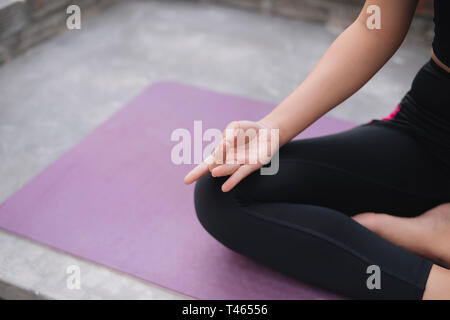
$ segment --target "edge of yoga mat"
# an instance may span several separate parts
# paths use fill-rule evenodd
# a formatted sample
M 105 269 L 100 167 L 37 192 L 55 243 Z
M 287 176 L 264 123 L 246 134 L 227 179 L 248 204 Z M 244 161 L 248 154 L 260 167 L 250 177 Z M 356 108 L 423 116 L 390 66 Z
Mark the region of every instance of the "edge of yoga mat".
M 159 204 L 159 193 L 154 200 L 158 205 L 155 209 L 167 210 L 167 218 L 172 222 L 183 221 L 194 234 L 183 234 L 161 220 L 157 220 L 157 226 L 164 231 L 153 230 L 155 237 L 150 237 L 140 225 L 140 221 L 147 221 L 148 217 L 141 214 L 147 212 L 136 205 L 136 215 L 132 224 L 121 220 L 121 211 L 115 216 L 108 216 L 101 212 L 104 227 L 91 215 L 74 211 L 70 204 L 82 204 L 80 208 L 95 211 L 105 209 L 100 201 L 96 204 L 89 192 L 98 193 L 105 198 L 123 193 L 130 198 L 138 197 L 133 192 L 121 187 L 111 174 L 111 168 L 104 168 L 115 163 L 107 156 L 116 153 L 124 161 L 131 161 L 116 147 L 110 145 L 112 141 L 124 141 L 131 145 L 127 150 L 135 153 L 131 160 L 140 155 L 148 156 L 140 145 L 139 139 L 146 124 L 154 125 L 157 130 L 149 131 L 149 136 L 142 136 L 142 143 L 152 147 L 156 144 L 159 151 L 169 152 L 175 143 L 170 143 L 170 129 L 186 126 L 192 130 L 192 122 L 199 115 L 205 115 L 205 122 L 211 127 L 223 128 L 228 122 L 237 119 L 256 119 L 273 108 L 273 104 L 171 82 L 164 82 L 151 85 L 87 136 L 0 205 L 0 228 L 53 248 L 133 276 L 184 295 L 205 299 L 335 299 L 339 297 L 293 280 L 230 251 L 210 237 L 201 227 L 196 219 L 193 207 L 192 186 L 178 186 L 190 166 L 165 167 L 167 159 L 151 159 L 176 183 L 168 186 L 162 183 L 148 184 L 151 189 L 161 187 L 166 191 L 174 191 L 184 205 L 185 215 L 178 217 L 169 214 L 181 205 L 169 197 Z M 337 119 L 322 118 L 301 136 L 308 137 L 338 132 L 351 128 L 356 124 Z M 137 259 L 138 263 L 131 263 L 125 259 L 114 259 L 113 244 L 125 251 L 135 251 L 128 255 Z M 169 246 L 162 250 L 154 243 L 163 240 L 185 240 L 181 246 Z M 187 256 L 178 248 L 188 245 L 196 246 L 200 249 Z M 230 106 L 230 112 L 224 113 L 211 109 L 220 104 Z M 82 172 L 78 178 L 76 171 L 92 165 L 91 172 Z M 142 178 L 132 175 L 122 177 L 142 183 Z M 91 240 L 104 241 L 102 245 L 94 244 L 94 250 L 88 245 Z M 211 268 L 201 268 L 198 259 L 203 259 Z M 75 199 L 67 196 L 68 191 L 74 191 L 80 197 Z M 174 120 L 165 128 L 160 125 L 167 119 Z M 220 275 L 210 271 L 213 267 L 226 274 Z M 145 175 L 148 168 L 133 168 Z M 106 195 L 99 190 L 99 186 L 105 186 Z M 87 181 L 92 181 L 92 190 L 83 190 L 90 187 Z M 161 119 L 147 120 L 154 117 L 156 112 Z M 130 237 L 122 236 L 122 231 L 129 232 Z M 179 108 L 182 104 L 183 108 L 174 112 L 170 107 Z M 156 181 L 159 177 L 156 171 L 152 176 Z M 101 179 L 110 180 L 114 188 Z M 137 200 L 147 199 L 140 194 Z M 129 188 L 134 181 L 126 181 Z M 145 203 L 152 209 L 152 201 Z M 171 255 L 176 250 L 179 255 Z M 79 230 L 70 230 L 71 226 Z M 96 239 L 95 233 L 101 233 Z M 275 292 L 263 292 L 271 289 Z M 151 247 L 147 252 L 145 246 Z M 110 221 L 115 218 L 121 221 Z M 153 227 L 149 222 L 149 230 Z M 102 249 L 109 253 L 103 254 Z

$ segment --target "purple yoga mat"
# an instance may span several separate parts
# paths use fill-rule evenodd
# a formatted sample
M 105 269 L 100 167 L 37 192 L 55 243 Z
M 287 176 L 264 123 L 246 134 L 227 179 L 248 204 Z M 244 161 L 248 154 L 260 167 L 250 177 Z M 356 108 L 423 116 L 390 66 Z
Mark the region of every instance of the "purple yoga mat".
M 260 265 L 225 248 L 202 229 L 195 215 L 193 203 L 193 186 L 185 186 L 182 179 L 192 166 L 172 164 L 171 151 L 175 143 L 170 138 L 174 129 L 185 128 L 193 133 L 194 120 L 203 120 L 203 131 L 209 128 L 223 129 L 228 122 L 239 119 L 257 120 L 274 107 L 270 104 L 173 83 L 159 83 L 147 89 L 29 183 L 0 205 L 0 227 L 4 229 L 47 245 L 193 297 L 203 299 L 336 299 L 336 296 L 298 282 Z M 355 125 L 348 122 L 325 117 L 304 132 L 303 138 L 339 132 Z

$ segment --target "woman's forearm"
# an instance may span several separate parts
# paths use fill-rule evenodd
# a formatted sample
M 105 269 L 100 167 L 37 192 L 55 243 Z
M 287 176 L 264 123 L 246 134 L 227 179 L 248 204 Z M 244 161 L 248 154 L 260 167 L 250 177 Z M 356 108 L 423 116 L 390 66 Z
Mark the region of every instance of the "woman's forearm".
M 398 48 L 403 40 L 413 15 L 416 1 L 410 0 L 388 1 L 390 4 L 383 0 L 376 3 L 385 5 L 382 29 L 378 30 L 369 30 L 366 25 L 365 8 L 372 1 L 368 1 L 359 18 L 336 39 L 303 83 L 261 121 L 280 129 L 280 146 L 292 139 L 324 114 L 352 95 L 364 85 L 390 58 Z M 396 11 L 396 17 L 390 18 L 392 10 L 402 10 L 403 22 Z M 403 3 L 403 8 L 399 7 L 395 8 L 395 3 Z

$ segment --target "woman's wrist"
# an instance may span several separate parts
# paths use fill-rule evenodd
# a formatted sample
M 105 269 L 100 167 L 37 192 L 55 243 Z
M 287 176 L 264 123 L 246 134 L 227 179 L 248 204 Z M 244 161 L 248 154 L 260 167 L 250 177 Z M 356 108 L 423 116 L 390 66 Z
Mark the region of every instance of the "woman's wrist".
M 259 124 L 268 129 L 279 129 L 279 127 L 278 123 L 268 117 L 265 117 L 258 121 Z
M 285 138 L 286 137 L 285 133 L 283 129 L 283 125 L 280 122 L 273 118 L 269 115 L 258 121 L 259 124 L 266 128 L 270 130 L 278 130 L 278 143 L 280 148 L 283 145 L 288 142 Z

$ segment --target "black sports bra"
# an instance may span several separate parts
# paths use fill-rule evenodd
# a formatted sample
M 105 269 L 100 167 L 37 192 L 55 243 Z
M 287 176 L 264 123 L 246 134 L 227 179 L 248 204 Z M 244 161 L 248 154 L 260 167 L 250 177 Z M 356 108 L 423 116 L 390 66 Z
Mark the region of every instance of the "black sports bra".
M 434 0 L 434 14 L 435 32 L 435 36 L 433 42 L 433 50 L 435 55 L 441 62 L 450 67 L 450 0 Z

